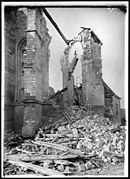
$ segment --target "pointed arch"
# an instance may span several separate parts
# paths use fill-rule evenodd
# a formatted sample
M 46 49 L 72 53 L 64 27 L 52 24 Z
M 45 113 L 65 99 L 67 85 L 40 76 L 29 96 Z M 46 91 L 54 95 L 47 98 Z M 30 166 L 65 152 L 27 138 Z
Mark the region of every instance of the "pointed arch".
M 19 40 L 16 50 L 17 48 L 16 57 L 16 91 L 15 95 L 16 93 L 15 98 L 16 102 L 20 102 L 18 103 L 22 102 L 24 95 L 24 72 L 23 68 L 24 58 L 26 56 L 24 56 L 26 52 L 27 39 L 25 35 L 24 37 L 23 37 Z
M 74 73 L 73 71 L 74 81 L 76 86 L 79 86 L 82 81 L 82 62 L 81 64 L 83 51 L 82 45 L 80 41 L 76 41 L 71 47 L 69 55 L 69 61 L 70 63 L 72 59 L 73 59 L 75 51 L 76 51 L 77 54 L 79 59 L 75 68 Z

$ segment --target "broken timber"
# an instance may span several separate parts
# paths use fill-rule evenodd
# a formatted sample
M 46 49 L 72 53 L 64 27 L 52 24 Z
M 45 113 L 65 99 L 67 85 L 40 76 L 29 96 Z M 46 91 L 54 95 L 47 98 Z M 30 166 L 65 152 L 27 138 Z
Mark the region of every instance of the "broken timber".
M 45 8 L 41 8 L 43 9 L 43 11 L 50 21 L 54 26 L 63 39 L 68 46 L 70 41 L 66 39 L 66 38 L 61 31 L 53 19 Z
M 61 145 L 47 142 L 39 141 L 34 142 L 32 141 L 34 144 L 38 145 L 45 146 L 53 148 L 60 150 L 69 152 L 82 156 L 84 155 L 84 152 L 79 151 L 81 150 L 76 150 L 66 147 L 65 147 Z
M 45 175 L 54 176 L 64 176 L 64 174 L 60 172 L 53 169 L 49 169 L 45 167 L 38 166 L 30 163 L 22 162 L 18 160 L 12 159 L 11 160 L 7 158 L 9 163 L 11 163 L 15 165 L 21 166 L 25 168 L 30 169 L 36 172 L 38 172 Z
M 67 87 L 66 87 L 61 90 L 56 92 L 54 95 L 50 96 L 50 100 L 51 99 L 60 94 L 66 90 L 67 90 Z
M 25 156 L 22 158 L 20 159 L 23 161 L 29 161 L 27 162 L 32 161 L 39 161 L 43 160 L 41 161 L 46 160 L 59 160 L 72 158 L 76 158 L 78 155 L 69 154 L 67 155 L 40 155 L 42 156 L 39 155 Z
M 8 155 L 7 159 L 13 160 L 14 158 L 18 160 L 27 162 L 38 161 L 40 162 L 44 160 L 60 160 L 72 158 L 76 158 L 78 155 L 71 154 L 63 155 L 47 155 L 41 154 L 43 155 L 38 154 L 32 155 L 18 154 L 14 154 L 16 155 Z

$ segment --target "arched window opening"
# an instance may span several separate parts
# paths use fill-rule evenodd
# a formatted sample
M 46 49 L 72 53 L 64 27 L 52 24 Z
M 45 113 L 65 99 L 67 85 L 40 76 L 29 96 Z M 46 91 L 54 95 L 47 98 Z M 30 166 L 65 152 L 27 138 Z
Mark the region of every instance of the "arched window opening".
M 25 74 L 24 73 L 24 69 L 23 69 L 25 62 L 26 64 L 27 55 L 27 51 L 26 42 L 25 42 L 22 48 L 21 53 L 21 75 Z
M 27 43 L 26 38 L 23 38 L 20 42 L 17 49 L 17 56 L 16 60 L 17 66 L 16 65 L 17 70 L 16 79 L 16 101 L 20 103 L 24 98 L 24 65 L 26 62 L 27 54 L 27 50 L 26 52 L 27 48 Z
M 69 56 L 69 60 L 70 64 L 71 62 L 74 57 L 74 53 L 76 52 L 78 56 L 79 60 L 78 60 L 77 64 L 73 73 L 75 86 L 78 86 L 79 87 L 82 82 L 82 67 L 81 60 L 83 52 L 83 51 L 82 47 L 81 42 L 75 42 L 71 48 Z

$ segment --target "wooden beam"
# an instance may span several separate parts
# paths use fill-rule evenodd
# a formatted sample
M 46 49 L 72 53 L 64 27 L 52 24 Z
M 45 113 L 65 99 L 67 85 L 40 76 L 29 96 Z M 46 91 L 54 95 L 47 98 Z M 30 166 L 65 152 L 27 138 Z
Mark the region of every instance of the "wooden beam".
M 67 87 L 66 87 L 61 90 L 55 93 L 54 95 L 50 96 L 50 100 L 51 99 L 60 94 L 66 90 L 67 90 Z
M 49 148 L 54 148 L 60 150 L 70 152 L 74 154 L 76 154 L 82 156 L 85 154 L 85 153 L 81 151 L 76 149 L 72 149 L 68 147 L 64 147 L 63 145 L 52 143 L 40 141 L 32 141 L 32 143 L 37 145 L 51 147 Z
M 7 157 L 8 161 L 6 162 L 12 163 L 14 165 L 20 166 L 26 168 L 26 169 L 30 169 L 43 175 L 52 176 L 63 176 L 65 175 L 61 172 L 53 169 L 46 168 L 48 167 L 42 167 L 37 165 L 31 164 L 33 163 L 28 163 L 20 161 L 21 160 L 16 160 L 15 158 L 11 159 L 8 157 L 10 156 Z
M 65 42 L 68 46 L 69 44 L 69 40 L 67 40 L 65 36 L 63 34 L 59 28 L 56 23 L 48 12 L 45 8 L 42 8 L 44 13 L 48 18 L 53 25 L 56 29 Z

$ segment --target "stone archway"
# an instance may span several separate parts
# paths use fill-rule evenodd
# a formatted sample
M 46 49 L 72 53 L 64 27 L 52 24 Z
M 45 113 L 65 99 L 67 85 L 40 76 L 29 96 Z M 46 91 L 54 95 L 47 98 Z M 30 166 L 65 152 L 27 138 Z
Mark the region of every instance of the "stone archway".
M 83 51 L 82 47 L 81 42 L 75 42 L 71 48 L 69 55 L 69 63 L 71 63 L 73 59 L 74 55 L 75 51 L 76 52 L 79 59 L 77 63 L 73 73 L 74 79 L 74 84 L 75 86 L 79 86 L 80 84 L 81 82 L 82 84 L 82 61 L 81 63 L 82 59 Z
M 17 55 L 16 64 L 17 62 L 16 69 L 16 101 L 20 103 L 21 103 L 24 97 L 24 73 L 23 66 L 25 62 L 26 64 L 26 48 L 27 42 L 26 37 L 23 37 L 20 41 L 18 45 L 17 51 Z

